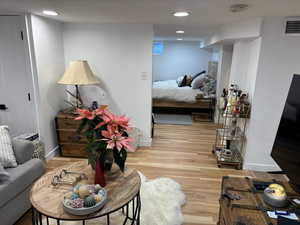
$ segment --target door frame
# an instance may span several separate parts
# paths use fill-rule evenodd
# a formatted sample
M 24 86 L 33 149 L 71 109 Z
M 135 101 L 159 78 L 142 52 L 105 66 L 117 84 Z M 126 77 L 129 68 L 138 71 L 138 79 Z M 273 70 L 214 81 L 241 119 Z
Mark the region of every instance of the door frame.
M 29 89 L 31 94 L 31 98 L 33 102 L 34 108 L 33 113 L 35 114 L 33 115 L 34 121 L 33 119 L 34 132 L 40 133 L 39 116 L 38 118 L 39 112 L 39 92 L 37 76 L 36 65 L 33 44 L 33 40 L 31 30 L 31 23 L 29 14 L 25 13 L 17 13 L 19 14 L 14 13 L 12 14 L 0 14 L 0 16 L 19 16 L 21 21 L 20 27 L 22 32 L 23 30 L 24 47 L 25 51 L 25 62 L 26 72 L 28 77 L 30 81 L 30 87 Z

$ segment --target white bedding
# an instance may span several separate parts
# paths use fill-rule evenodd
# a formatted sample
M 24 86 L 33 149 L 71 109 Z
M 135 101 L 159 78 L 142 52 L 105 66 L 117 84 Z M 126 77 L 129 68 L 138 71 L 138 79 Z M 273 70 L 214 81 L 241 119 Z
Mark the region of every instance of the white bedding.
M 178 85 L 175 80 L 167 80 L 163 81 L 158 81 L 153 83 L 152 96 L 153 99 L 166 100 L 168 100 L 180 102 L 185 102 L 192 103 L 196 102 L 196 99 L 195 99 L 198 94 L 203 93 L 203 92 L 198 89 L 193 89 L 190 87 L 178 87 Z

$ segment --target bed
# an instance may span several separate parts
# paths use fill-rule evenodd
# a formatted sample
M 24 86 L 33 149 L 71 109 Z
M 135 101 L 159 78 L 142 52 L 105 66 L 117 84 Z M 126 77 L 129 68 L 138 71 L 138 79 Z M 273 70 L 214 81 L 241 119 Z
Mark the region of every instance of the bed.
M 218 63 L 214 61 L 210 61 L 208 64 L 208 71 L 201 71 L 198 75 L 206 72 L 201 76 L 207 76 L 201 87 L 197 89 L 193 89 L 192 87 L 188 86 L 179 87 L 178 80 L 172 80 L 156 81 L 153 83 L 152 94 L 152 100 L 153 112 L 158 113 L 164 111 L 171 111 L 176 113 L 185 112 L 191 112 L 193 116 L 196 115 L 203 115 L 203 113 L 208 116 L 208 120 L 213 120 L 213 116 L 214 112 L 215 104 L 216 80 L 217 74 Z M 190 84 L 193 85 L 193 82 Z
M 190 111 L 196 111 L 199 109 L 211 109 L 214 102 L 214 98 L 215 98 L 214 94 L 206 94 L 199 89 L 193 89 L 188 86 L 182 87 L 178 87 L 176 80 L 168 80 L 164 81 L 158 81 L 153 83 L 152 93 L 153 103 L 153 107 L 155 111 L 162 109 L 187 109 Z

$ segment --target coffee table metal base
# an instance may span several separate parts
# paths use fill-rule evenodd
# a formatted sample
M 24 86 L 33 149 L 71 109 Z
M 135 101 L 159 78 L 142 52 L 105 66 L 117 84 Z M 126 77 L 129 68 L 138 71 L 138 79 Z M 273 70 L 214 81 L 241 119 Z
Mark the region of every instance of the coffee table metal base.
M 125 218 L 123 222 L 123 225 L 127 225 L 127 223 L 133 225 L 140 225 L 140 216 L 141 204 L 140 193 L 139 193 L 135 196 L 128 202 L 124 205 L 117 209 L 108 213 L 97 216 L 97 215 L 82 219 L 66 219 L 56 218 L 43 214 L 33 207 L 32 208 L 32 225 L 50 225 L 50 221 L 49 219 L 55 220 L 56 224 L 57 225 L 61 225 L 62 220 L 63 221 L 81 221 L 82 225 L 86 225 L 86 221 L 102 217 L 106 217 L 106 225 L 110 225 L 110 215 L 119 210 L 122 210 L 122 212 L 125 216 Z M 132 212 L 129 212 L 130 208 L 129 209 L 130 204 L 132 206 L 131 208 Z

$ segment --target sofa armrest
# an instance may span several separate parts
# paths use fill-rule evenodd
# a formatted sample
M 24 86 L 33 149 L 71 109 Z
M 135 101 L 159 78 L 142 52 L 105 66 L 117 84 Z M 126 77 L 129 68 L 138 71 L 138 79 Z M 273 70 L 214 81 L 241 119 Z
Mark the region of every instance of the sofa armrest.
M 31 141 L 15 138 L 13 138 L 12 141 L 13 148 L 17 162 L 18 164 L 22 164 L 26 162 L 31 159 L 34 152 L 34 146 L 32 142 Z

